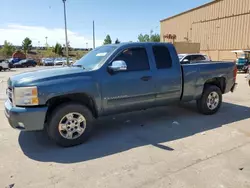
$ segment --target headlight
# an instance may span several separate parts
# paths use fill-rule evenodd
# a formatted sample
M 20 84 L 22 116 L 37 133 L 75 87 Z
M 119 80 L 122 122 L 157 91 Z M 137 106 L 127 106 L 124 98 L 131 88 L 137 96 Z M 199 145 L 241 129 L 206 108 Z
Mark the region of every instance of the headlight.
M 39 103 L 38 96 L 38 92 L 37 87 L 33 86 L 35 87 L 15 87 L 14 90 L 14 104 L 18 106 L 31 106 L 38 105 Z

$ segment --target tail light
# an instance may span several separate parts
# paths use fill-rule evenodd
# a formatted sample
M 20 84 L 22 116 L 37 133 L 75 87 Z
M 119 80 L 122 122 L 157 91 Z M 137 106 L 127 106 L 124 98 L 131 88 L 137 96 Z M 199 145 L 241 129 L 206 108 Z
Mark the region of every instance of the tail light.
M 237 66 L 235 66 L 234 71 L 234 81 L 236 81 L 237 73 L 238 69 L 237 71 Z

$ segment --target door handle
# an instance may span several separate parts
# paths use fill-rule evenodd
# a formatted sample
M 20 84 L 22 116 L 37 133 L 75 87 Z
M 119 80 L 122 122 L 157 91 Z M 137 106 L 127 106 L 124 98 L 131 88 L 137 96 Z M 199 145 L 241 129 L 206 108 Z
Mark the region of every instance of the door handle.
M 141 77 L 141 80 L 146 81 L 150 81 L 148 80 L 152 79 L 152 76 L 145 76 Z

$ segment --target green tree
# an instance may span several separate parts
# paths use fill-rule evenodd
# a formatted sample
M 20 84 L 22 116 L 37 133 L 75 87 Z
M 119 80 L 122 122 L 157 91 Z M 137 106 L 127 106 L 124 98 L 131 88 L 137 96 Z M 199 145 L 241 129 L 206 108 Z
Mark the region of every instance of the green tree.
M 55 48 L 51 47 L 49 47 L 44 51 L 43 52 L 43 56 L 46 57 L 56 57 L 56 55 L 54 51 L 55 51 Z
M 140 34 L 138 37 L 138 41 L 141 42 L 160 42 L 160 35 L 156 33 L 153 33 L 152 29 L 150 32 L 150 34 Z
M 32 41 L 27 37 L 23 40 L 22 45 L 23 49 L 25 53 L 26 55 L 28 51 L 29 52 L 31 50 L 32 46 Z
M 115 44 L 120 44 L 120 42 L 118 38 L 117 38 L 115 42 Z
M 59 55 L 63 55 L 63 49 L 61 44 L 57 43 L 56 44 L 54 48 L 54 52 Z
M 104 44 L 103 42 L 104 45 L 109 44 L 113 43 L 112 42 L 110 35 L 107 35 L 105 39 L 104 40 Z
M 141 42 L 149 42 L 150 40 L 150 36 L 147 34 L 142 35 L 144 34 L 140 34 L 138 37 L 138 41 Z
M 156 33 L 152 32 L 154 31 L 152 29 L 150 32 L 150 42 L 160 42 L 160 35 Z
M 3 47 L 0 49 L 1 54 L 6 58 L 12 55 L 15 50 L 14 46 L 9 42 L 5 40 L 4 43 Z

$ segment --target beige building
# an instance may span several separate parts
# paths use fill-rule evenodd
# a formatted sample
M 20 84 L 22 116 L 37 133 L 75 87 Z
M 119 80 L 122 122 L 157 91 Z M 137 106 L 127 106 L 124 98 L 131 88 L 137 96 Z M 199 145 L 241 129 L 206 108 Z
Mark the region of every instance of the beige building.
M 215 0 L 211 2 L 171 17 L 161 20 L 161 41 L 173 41 L 173 39 L 169 39 L 169 34 L 176 36 L 175 42 L 200 43 L 200 52 L 209 55 L 214 60 L 233 60 L 236 58 L 235 54 L 230 51 L 235 50 L 243 50 L 247 49 L 250 50 L 250 0 Z

